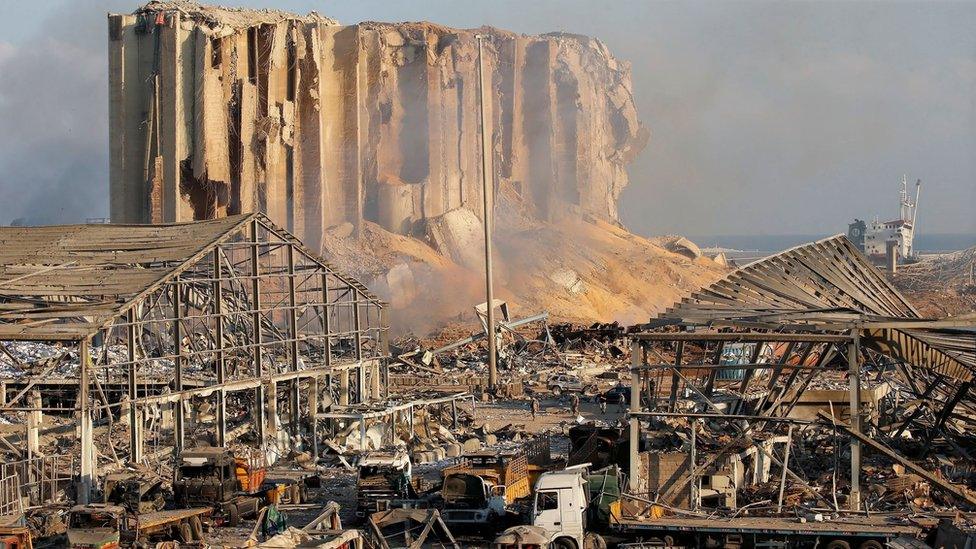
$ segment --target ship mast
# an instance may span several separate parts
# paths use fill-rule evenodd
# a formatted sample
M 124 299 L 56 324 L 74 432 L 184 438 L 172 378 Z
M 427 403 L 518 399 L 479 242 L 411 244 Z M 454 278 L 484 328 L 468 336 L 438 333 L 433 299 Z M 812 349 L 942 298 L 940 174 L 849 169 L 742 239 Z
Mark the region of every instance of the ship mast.
M 914 247 L 914 234 L 916 230 L 916 226 L 918 207 L 921 185 L 921 180 L 917 178 L 916 187 L 916 197 L 912 207 L 912 217 L 909 238 L 910 247 L 909 248 L 909 252 L 911 256 L 915 256 Z
M 916 224 L 918 207 L 921 185 L 921 181 L 919 178 L 916 183 L 916 198 L 913 205 L 912 224 L 912 229 L 914 233 L 914 231 Z
M 899 196 L 900 196 L 900 219 L 906 222 L 911 219 L 911 205 L 908 199 L 907 188 L 907 175 L 903 175 Z

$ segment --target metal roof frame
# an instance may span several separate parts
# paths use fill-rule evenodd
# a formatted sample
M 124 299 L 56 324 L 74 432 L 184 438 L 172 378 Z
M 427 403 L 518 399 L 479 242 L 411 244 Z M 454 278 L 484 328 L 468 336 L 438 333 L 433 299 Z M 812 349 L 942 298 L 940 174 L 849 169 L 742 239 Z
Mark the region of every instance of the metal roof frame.
M 153 292 L 205 258 L 218 244 L 248 228 L 253 221 L 285 242 L 290 242 L 308 258 L 357 290 L 365 300 L 380 304 L 380 300 L 355 279 L 338 273 L 334 268 L 287 231 L 277 226 L 265 214 L 253 213 L 207 221 L 156 225 L 99 224 L 33 227 L 0 227 L 0 341 L 79 341 L 93 336 Z

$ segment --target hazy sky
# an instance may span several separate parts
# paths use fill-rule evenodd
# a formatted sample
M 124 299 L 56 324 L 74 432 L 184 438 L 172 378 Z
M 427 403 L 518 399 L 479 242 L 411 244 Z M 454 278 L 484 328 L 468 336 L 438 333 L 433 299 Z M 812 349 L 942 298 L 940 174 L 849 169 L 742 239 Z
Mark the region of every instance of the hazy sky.
M 800 234 L 842 232 L 850 219 L 897 214 L 897 186 L 903 173 L 923 180 L 919 231 L 976 233 L 976 12 L 976 3 L 919 2 L 839 3 L 527 1 L 393 1 L 226 0 L 235 4 L 306 12 L 313 9 L 343 22 L 425 20 L 463 28 L 488 24 L 528 34 L 558 30 L 599 36 L 618 58 L 631 61 L 640 116 L 652 133 L 651 144 L 631 168 L 631 183 L 621 206 L 624 223 L 636 232 L 703 234 Z M 0 224 L 23 215 L 57 223 L 107 215 L 108 189 L 106 11 L 132 11 L 138 3 L 109 0 L 62 2 L 0 1 Z

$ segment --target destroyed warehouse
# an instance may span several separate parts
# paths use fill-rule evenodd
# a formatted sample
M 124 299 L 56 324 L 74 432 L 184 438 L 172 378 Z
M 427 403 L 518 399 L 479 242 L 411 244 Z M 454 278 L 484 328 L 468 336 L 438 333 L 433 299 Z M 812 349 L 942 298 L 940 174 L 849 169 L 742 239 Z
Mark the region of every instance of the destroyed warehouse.
M 628 67 L 595 38 L 559 33 L 528 37 L 492 28 L 459 30 L 426 23 L 344 25 L 317 14 L 211 7 L 173 0 L 151 2 L 130 15 L 108 15 L 112 223 L 0 229 L 0 545 L 67 545 L 81 549 L 159 545 L 367 548 L 469 547 L 552 549 L 678 547 L 969 548 L 976 542 L 973 375 L 976 370 L 976 314 L 927 319 L 843 234 L 803 245 L 732 270 L 722 253 L 710 259 L 688 238 L 634 236 L 620 224 L 617 209 L 628 165 L 650 137 L 637 118 Z M 497 222 L 499 299 L 485 298 L 482 247 L 487 219 Z M 487 90 L 479 94 L 479 62 L 484 62 Z M 489 367 L 489 345 L 497 346 L 498 370 Z M 483 100 L 488 116 L 483 128 L 477 113 Z

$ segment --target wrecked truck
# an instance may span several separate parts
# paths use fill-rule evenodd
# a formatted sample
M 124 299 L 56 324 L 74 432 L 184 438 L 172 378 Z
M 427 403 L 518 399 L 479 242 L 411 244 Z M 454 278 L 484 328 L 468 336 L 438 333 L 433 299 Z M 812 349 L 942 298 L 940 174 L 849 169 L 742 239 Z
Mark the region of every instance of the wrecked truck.
M 536 481 L 530 513 L 531 524 L 511 527 L 497 536 L 492 545 L 493 549 L 599 549 L 607 547 L 604 538 L 590 530 L 607 527 L 612 518 L 619 515 L 619 472 L 615 467 L 589 474 L 586 465 L 570 466 L 563 470 L 544 473 Z
M 147 542 L 155 540 L 176 540 L 186 543 L 201 541 L 203 537 L 203 521 L 212 513 L 209 507 L 174 510 L 164 510 L 165 502 L 162 477 L 144 471 L 127 471 L 106 474 L 102 491 L 104 500 L 100 503 L 74 506 L 69 510 L 67 532 L 70 547 L 78 549 L 102 549 Z
M 203 520 L 213 511 L 209 508 L 200 508 L 154 511 L 146 513 L 135 513 L 120 505 L 100 503 L 85 505 L 76 505 L 69 510 L 67 529 L 68 546 L 73 549 L 114 549 L 122 545 L 127 546 L 146 543 L 156 540 L 177 540 L 183 543 L 203 542 Z
M 483 477 L 474 474 L 458 472 L 445 477 L 441 492 L 444 506 L 442 518 L 447 522 L 453 524 L 466 523 L 474 525 L 482 525 L 493 523 L 498 519 L 506 515 L 507 509 L 504 487 L 494 485 Z
M 400 450 L 391 452 L 368 452 L 357 462 L 357 517 L 362 518 L 379 511 L 384 511 L 394 507 L 397 501 L 417 499 L 417 492 L 412 483 L 412 466 L 409 456 Z
M 444 521 L 452 526 L 482 527 L 488 525 L 499 526 L 498 519 L 512 519 L 510 511 L 517 501 L 527 498 L 530 494 L 529 460 L 524 452 L 506 451 L 485 451 L 466 454 L 458 464 L 444 469 L 441 495 L 443 502 L 441 514 Z
M 165 506 L 165 492 L 163 488 L 163 478 L 152 474 L 146 474 L 142 472 L 126 471 L 127 472 L 110 473 L 105 476 L 103 488 L 103 503 L 110 504 L 116 504 L 125 508 L 132 513 L 146 513 L 162 510 Z
M 204 447 L 184 450 L 180 453 L 174 473 L 173 489 L 175 502 L 181 507 L 204 506 L 212 508 L 220 519 L 232 526 L 237 526 L 242 518 L 255 517 L 262 506 L 271 503 L 300 503 L 306 499 L 307 485 L 314 475 L 308 474 L 286 475 L 282 478 L 269 478 L 269 472 L 261 458 L 247 458 L 236 456 L 233 451 L 223 447 Z

